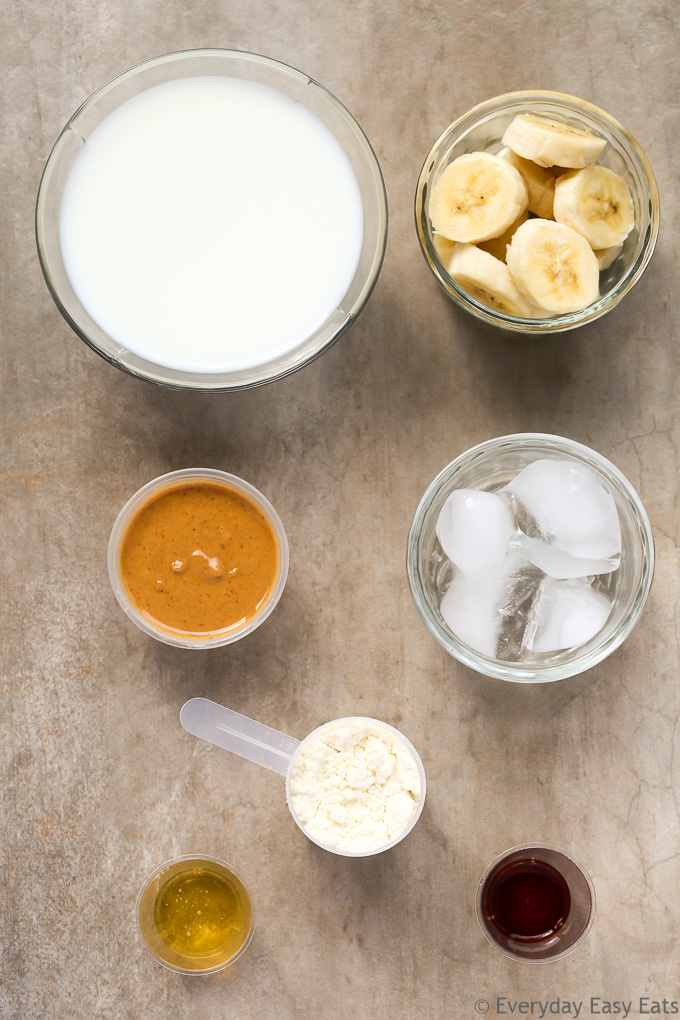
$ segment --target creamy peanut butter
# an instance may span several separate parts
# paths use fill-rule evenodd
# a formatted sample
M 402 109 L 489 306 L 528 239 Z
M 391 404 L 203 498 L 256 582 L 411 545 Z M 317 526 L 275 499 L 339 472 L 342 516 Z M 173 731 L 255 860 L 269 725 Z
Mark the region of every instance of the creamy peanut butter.
M 272 528 L 263 514 L 247 497 L 224 485 L 200 481 L 179 484 L 153 496 L 137 513 L 129 525 L 122 541 L 120 558 L 121 572 L 128 594 L 138 610 L 152 624 L 177 633 L 201 635 L 223 632 L 245 624 L 256 615 L 274 586 L 278 563 L 277 543 Z

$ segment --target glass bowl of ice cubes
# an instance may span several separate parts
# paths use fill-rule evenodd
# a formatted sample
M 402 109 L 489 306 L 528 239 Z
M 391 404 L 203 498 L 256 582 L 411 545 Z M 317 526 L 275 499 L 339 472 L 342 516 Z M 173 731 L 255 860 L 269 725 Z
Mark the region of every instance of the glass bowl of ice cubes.
M 599 663 L 621 645 L 641 616 L 650 591 L 654 570 L 654 545 L 650 522 L 638 494 L 620 471 L 600 454 L 570 439 L 546 434 L 528 433 L 500 437 L 475 446 L 448 465 L 432 482 L 419 504 L 409 534 L 407 552 L 408 579 L 415 605 L 426 627 L 447 652 L 466 665 L 486 675 L 514 682 L 548 682 L 575 675 Z
M 659 197 L 653 171 L 640 145 L 612 116 L 588 102 L 559 92 L 529 90 L 498 96 L 481 103 L 446 128 L 427 155 L 418 180 L 415 199 L 416 230 L 425 260 L 441 287 L 454 302 L 481 321 L 510 332 L 541 335 L 566 331 L 596 320 L 616 306 L 640 278 L 653 254 L 659 227 Z

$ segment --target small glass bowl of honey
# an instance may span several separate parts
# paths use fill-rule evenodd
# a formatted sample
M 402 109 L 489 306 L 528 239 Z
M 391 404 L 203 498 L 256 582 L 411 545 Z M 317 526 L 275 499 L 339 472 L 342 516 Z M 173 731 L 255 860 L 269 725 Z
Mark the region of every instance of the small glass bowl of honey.
M 138 931 L 146 948 L 157 961 L 169 970 L 186 975 L 211 975 L 232 964 L 243 955 L 252 938 L 254 929 L 254 912 L 251 898 L 242 881 L 229 864 L 211 856 L 193 854 L 175 858 L 159 866 L 144 884 L 137 899 L 136 914 Z

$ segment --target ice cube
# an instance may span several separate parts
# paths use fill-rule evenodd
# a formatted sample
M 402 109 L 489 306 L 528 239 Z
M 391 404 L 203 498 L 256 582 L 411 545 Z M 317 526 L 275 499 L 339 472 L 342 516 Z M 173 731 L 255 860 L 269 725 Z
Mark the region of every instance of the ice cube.
M 501 625 L 497 648 L 497 658 L 505 660 L 517 660 L 521 658 L 523 636 L 532 602 L 538 588 L 544 576 L 543 572 L 531 564 L 520 553 L 515 553 L 513 560 L 509 555 L 506 559 L 506 565 L 513 568 L 506 575 L 506 585 L 504 595 L 498 607 L 498 611 L 501 618 Z
M 583 580 L 557 580 L 546 577 L 540 585 L 530 611 L 523 641 L 523 648 L 538 654 L 583 646 L 601 630 L 610 615 L 611 601 L 603 594 L 594 590 L 589 583 Z
M 508 545 L 516 530 L 514 521 L 507 499 L 494 492 L 470 489 L 459 489 L 451 493 L 441 509 L 436 527 L 437 536 L 446 555 L 470 581 L 480 582 L 501 574 Z
M 427 567 L 427 579 L 432 589 L 440 600 L 448 588 L 453 578 L 456 569 L 450 560 L 443 552 L 439 544 L 436 544 L 432 551 Z
M 528 602 L 533 598 L 543 577 L 543 572 L 529 562 L 525 556 L 518 552 L 510 552 L 505 560 L 503 575 L 505 583 L 503 589 L 503 594 L 498 609 L 501 616 L 506 617 L 512 617 Z
M 511 547 L 503 559 L 498 575 L 486 577 L 482 580 L 472 580 L 456 568 L 454 577 L 440 604 L 441 614 L 451 631 L 462 641 L 481 654 L 491 657 L 498 657 L 498 645 L 502 630 L 506 628 L 508 618 L 517 614 L 519 609 L 532 595 L 540 581 L 541 573 L 529 565 L 524 555 Z
M 534 519 L 545 542 L 556 549 L 578 559 L 593 560 L 610 560 L 621 556 L 621 532 L 618 514 L 613 496 L 599 476 L 587 466 L 571 460 L 539 459 L 525 467 L 503 490 L 511 493 Z
M 457 573 L 442 600 L 440 606 L 441 615 L 453 634 L 460 640 L 474 650 L 485 656 L 495 658 L 502 619 L 497 609 L 505 591 L 505 581 L 499 578 L 478 582 L 472 581 L 461 573 Z
M 528 560 L 548 576 L 555 579 L 564 579 L 581 578 L 609 573 L 617 569 L 620 563 L 620 555 L 614 556 L 607 559 L 586 559 L 577 557 L 537 538 L 526 537 L 522 539 L 521 545 L 525 552 Z

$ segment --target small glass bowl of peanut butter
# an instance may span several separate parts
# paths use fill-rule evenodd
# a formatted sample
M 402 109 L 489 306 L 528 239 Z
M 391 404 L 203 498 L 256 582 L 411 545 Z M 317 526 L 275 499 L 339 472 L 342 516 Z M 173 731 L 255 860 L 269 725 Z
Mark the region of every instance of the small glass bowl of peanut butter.
M 280 518 L 269 501 L 253 485 L 227 472 L 203 467 L 170 472 L 147 483 L 128 500 L 113 525 L 108 548 L 108 569 L 113 591 L 123 611 L 143 632 L 174 647 L 203 648 L 222 646 L 243 638 L 263 623 L 277 605 L 286 583 L 289 559 L 287 539 Z

